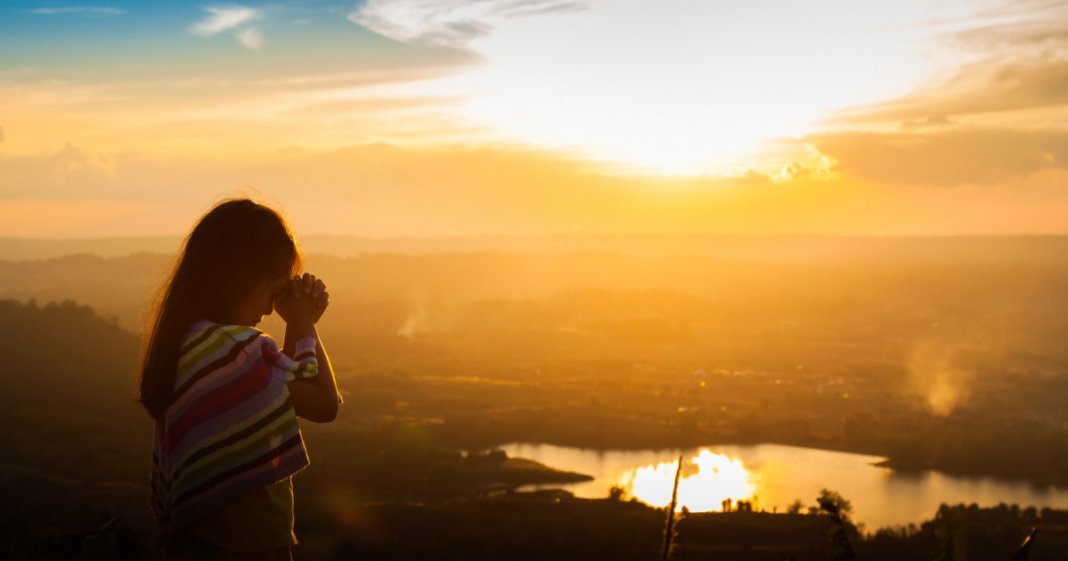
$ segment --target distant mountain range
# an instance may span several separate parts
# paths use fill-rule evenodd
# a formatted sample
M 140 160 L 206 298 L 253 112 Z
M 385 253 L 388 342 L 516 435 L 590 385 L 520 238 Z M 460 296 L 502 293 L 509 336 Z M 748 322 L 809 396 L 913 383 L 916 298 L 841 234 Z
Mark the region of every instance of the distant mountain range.
M 476 236 L 438 237 L 398 237 L 382 238 L 319 235 L 300 238 L 306 253 L 333 255 L 343 257 L 383 253 L 407 255 L 478 252 L 541 253 L 604 252 L 640 256 L 697 255 L 733 259 L 784 262 L 861 262 L 870 260 L 960 262 L 1028 262 L 1056 260 L 1056 255 L 1068 255 L 1068 236 L 948 236 L 926 237 L 644 235 Z M 118 257 L 140 253 L 171 254 L 179 248 L 182 240 L 179 236 L 152 236 L 79 239 L 0 238 L 0 261 L 47 259 L 78 254 Z

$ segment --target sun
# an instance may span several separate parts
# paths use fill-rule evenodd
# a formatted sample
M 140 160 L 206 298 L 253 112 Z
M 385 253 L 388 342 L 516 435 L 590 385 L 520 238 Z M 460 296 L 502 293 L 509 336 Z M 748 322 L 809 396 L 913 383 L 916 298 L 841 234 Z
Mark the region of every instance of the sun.
M 815 132 L 836 110 L 896 97 L 926 79 L 938 64 L 929 56 L 925 59 L 922 41 L 904 41 L 897 23 L 923 14 L 910 12 L 913 2 L 873 11 L 841 11 L 834 2 L 776 3 L 774 10 L 762 9 L 759 2 L 732 6 L 693 0 L 666 0 L 654 8 L 642 0 L 592 3 L 588 10 L 541 18 L 519 18 L 500 21 L 492 32 L 469 45 L 485 62 L 434 84 L 435 90 L 452 92 L 466 100 L 458 108 L 467 121 L 494 130 L 509 140 L 557 149 L 569 149 L 597 160 L 631 166 L 637 171 L 664 174 L 724 173 L 760 152 L 769 140 Z M 806 10 L 840 14 L 840 19 L 810 18 Z

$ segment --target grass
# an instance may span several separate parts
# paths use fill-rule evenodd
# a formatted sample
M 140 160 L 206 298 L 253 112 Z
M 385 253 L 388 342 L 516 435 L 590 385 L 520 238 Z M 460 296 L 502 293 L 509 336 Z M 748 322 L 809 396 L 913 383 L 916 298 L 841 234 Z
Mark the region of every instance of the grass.
M 662 555 L 662 561 L 668 561 L 671 553 L 675 545 L 675 541 L 677 534 L 677 517 L 676 512 L 678 487 L 682 468 L 683 456 L 679 455 L 676 473 L 674 479 L 671 501 L 666 511 L 663 548 Z

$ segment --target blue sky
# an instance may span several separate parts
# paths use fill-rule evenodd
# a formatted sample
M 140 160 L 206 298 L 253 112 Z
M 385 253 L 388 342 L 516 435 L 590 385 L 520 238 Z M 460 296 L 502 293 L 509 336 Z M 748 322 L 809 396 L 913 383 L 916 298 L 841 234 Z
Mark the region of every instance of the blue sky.
M 156 2 L 34 2 L 19 0 L 0 3 L 0 70 L 27 68 L 60 70 L 98 79 L 112 72 L 134 71 L 150 73 L 222 70 L 233 72 L 251 72 L 255 69 L 298 70 L 395 65 L 427 66 L 441 60 L 464 58 L 454 53 L 391 41 L 345 19 L 357 4 L 306 1 L 281 4 L 246 4 L 260 13 L 252 22 L 263 38 L 262 53 L 251 53 L 227 32 L 204 37 L 192 31 L 192 26 L 208 17 L 207 7 L 238 5 L 180 1 Z

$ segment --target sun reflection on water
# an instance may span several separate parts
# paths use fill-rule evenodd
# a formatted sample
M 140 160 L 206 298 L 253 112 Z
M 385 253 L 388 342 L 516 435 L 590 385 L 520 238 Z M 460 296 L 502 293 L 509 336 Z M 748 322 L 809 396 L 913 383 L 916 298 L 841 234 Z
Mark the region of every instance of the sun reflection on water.
M 693 512 L 722 510 L 722 504 L 727 499 L 736 502 L 740 500 L 754 500 L 757 488 L 754 474 L 747 469 L 741 460 L 702 449 L 697 455 L 684 460 L 678 494 L 678 509 L 684 507 Z M 629 495 L 652 506 L 663 507 L 670 503 L 676 467 L 675 461 L 640 467 L 623 473 L 617 483 L 626 490 Z

